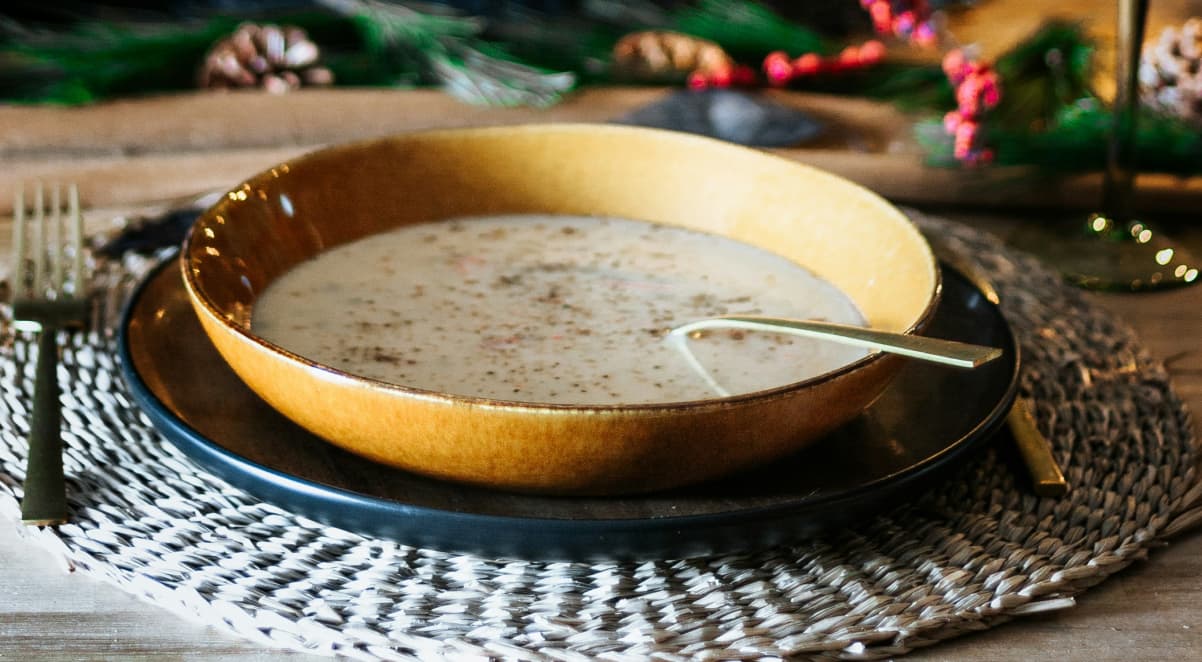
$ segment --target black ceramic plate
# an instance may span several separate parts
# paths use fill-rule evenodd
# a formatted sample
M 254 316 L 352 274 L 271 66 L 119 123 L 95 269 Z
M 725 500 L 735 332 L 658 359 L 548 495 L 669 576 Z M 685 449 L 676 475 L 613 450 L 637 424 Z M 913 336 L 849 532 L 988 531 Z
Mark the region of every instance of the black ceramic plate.
M 203 467 L 266 501 L 321 522 L 418 546 L 486 555 L 549 559 L 666 558 L 746 550 L 804 539 L 823 529 L 879 512 L 927 488 L 957 466 L 1001 424 L 1017 390 L 1018 355 L 1011 332 L 997 309 L 955 272 L 945 270 L 943 297 L 929 335 L 1001 347 L 1004 357 L 970 372 L 909 361 L 881 398 L 858 419 L 806 449 L 765 468 L 670 492 L 622 498 L 565 498 L 516 495 L 434 480 L 369 462 L 326 443 L 288 421 L 253 394 L 226 365 L 204 335 L 189 304 L 174 260 L 148 277 L 126 309 L 120 341 L 123 371 L 136 399 L 166 438 Z

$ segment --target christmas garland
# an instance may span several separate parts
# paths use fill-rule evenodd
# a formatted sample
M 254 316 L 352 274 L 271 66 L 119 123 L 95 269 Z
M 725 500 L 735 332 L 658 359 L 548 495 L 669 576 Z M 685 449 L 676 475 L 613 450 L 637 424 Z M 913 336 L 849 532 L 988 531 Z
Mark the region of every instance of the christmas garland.
M 686 85 L 690 87 L 783 87 L 883 99 L 925 116 L 914 128 L 931 164 L 943 166 L 1028 165 L 1064 172 L 1096 170 L 1103 161 L 1111 114 L 1089 87 L 1092 46 L 1075 24 L 1051 23 L 993 62 L 986 62 L 939 29 L 938 4 L 924 0 L 860 0 L 866 27 L 876 30 L 875 38 L 856 43 L 830 37 L 785 18 L 753 0 L 704 0 L 669 10 L 649 0 L 588 0 L 581 15 L 552 15 L 512 6 L 486 18 L 413 3 L 376 0 L 316 0 L 317 10 L 264 16 L 214 15 L 181 22 L 79 22 L 65 28 L 26 25 L 0 17 L 0 102 L 82 104 L 122 96 L 204 87 L 258 86 L 275 93 L 306 85 L 391 86 L 436 85 L 473 104 L 550 106 L 581 84 L 624 82 Z M 1202 114 L 1202 90 L 1178 83 L 1176 64 L 1186 57 L 1202 58 L 1202 24 L 1196 21 L 1154 45 L 1140 76 L 1148 87 L 1149 111 L 1140 122 L 1136 149 L 1141 170 L 1189 175 L 1202 170 L 1202 136 L 1189 121 Z M 890 61 L 890 45 L 901 42 L 942 55 L 942 64 Z

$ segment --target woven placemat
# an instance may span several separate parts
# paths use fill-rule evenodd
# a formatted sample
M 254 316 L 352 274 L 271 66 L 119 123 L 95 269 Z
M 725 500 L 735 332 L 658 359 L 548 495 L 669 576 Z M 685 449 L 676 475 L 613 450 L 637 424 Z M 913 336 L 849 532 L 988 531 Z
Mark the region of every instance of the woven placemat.
M 1162 366 L 1148 357 L 1128 328 L 1062 284 L 1056 274 L 979 231 L 933 218 L 917 217 L 922 227 L 993 279 L 1024 351 L 1023 392 L 1033 398 L 1039 426 L 1049 435 L 1072 488 L 1064 499 L 1034 498 L 1012 466 L 990 449 L 947 484 L 900 510 L 805 544 L 743 555 L 636 563 L 558 563 L 492 559 L 413 548 L 328 527 L 265 504 L 205 473 L 164 442 L 134 405 L 118 373 L 112 339 L 100 333 L 75 339 L 60 362 L 72 523 L 53 529 L 17 529 L 60 556 L 67 566 L 106 580 L 150 602 L 271 646 L 366 658 L 429 660 L 438 656 L 549 660 L 738 659 L 809 657 L 872 659 L 896 655 L 1021 615 L 1070 606 L 1074 595 L 1145 555 L 1150 545 L 1202 519 L 1194 477 L 1194 443 L 1187 415 Z M 17 521 L 32 387 L 31 339 L 5 331 L 0 359 L 0 513 Z M 130 277 L 146 267 L 128 262 L 113 268 Z

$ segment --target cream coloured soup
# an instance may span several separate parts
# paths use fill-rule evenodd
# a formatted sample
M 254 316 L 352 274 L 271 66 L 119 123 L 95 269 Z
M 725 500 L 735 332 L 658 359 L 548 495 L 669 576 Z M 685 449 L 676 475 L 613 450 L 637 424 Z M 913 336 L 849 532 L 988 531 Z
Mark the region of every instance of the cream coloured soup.
M 260 336 L 307 359 L 359 376 L 432 391 L 524 402 L 586 404 L 631 404 L 698 400 L 716 396 L 706 380 L 665 337 L 668 328 L 702 318 L 725 314 L 757 314 L 863 324 L 863 318 L 850 299 L 834 286 L 784 258 L 731 239 L 685 229 L 623 219 L 540 215 L 512 215 L 460 219 L 400 228 L 328 250 L 289 271 L 266 289 L 253 307 L 252 328 Z M 827 372 L 865 356 L 865 350 L 772 333 L 717 331 L 691 341 L 689 346 L 715 382 L 732 395 L 784 385 Z

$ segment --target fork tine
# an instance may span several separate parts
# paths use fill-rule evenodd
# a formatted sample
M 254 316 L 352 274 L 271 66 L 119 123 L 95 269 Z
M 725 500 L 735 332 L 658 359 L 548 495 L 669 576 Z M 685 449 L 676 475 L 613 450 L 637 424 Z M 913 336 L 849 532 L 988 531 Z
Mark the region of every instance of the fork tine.
M 73 296 L 79 298 L 86 295 L 86 290 L 84 280 L 83 218 L 80 209 L 79 193 L 77 184 L 70 184 L 68 191 L 69 211 L 71 222 L 71 232 L 70 243 L 73 249 L 73 266 L 72 270 Z
M 65 247 L 63 243 L 63 209 L 60 183 L 55 182 L 51 189 L 51 221 L 48 246 L 50 247 L 49 260 L 51 288 L 56 298 L 64 297 L 63 289 L 65 274 L 65 266 L 66 256 L 64 255 Z
M 46 245 L 45 226 L 44 194 L 42 185 L 39 181 L 35 188 L 34 197 L 34 220 L 31 245 L 34 265 L 33 297 L 43 297 L 45 286 L 45 249 Z
M 13 254 L 10 282 L 10 295 L 13 300 L 20 296 L 24 289 L 27 275 L 25 257 L 25 213 L 24 186 L 19 184 L 16 191 L 14 201 Z

